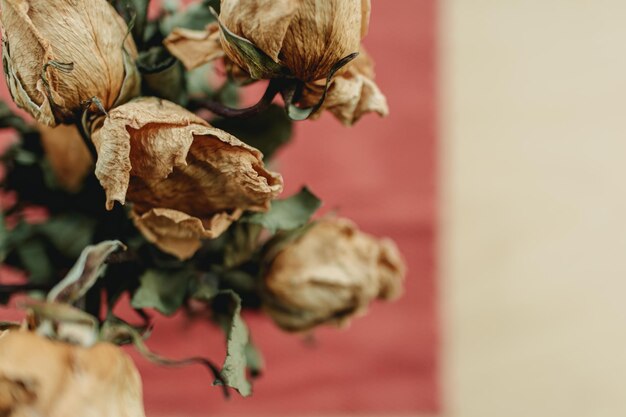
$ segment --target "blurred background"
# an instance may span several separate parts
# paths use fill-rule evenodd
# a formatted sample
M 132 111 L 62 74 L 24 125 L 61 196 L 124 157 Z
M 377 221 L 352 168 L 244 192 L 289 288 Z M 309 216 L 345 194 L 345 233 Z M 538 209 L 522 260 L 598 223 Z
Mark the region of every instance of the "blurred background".
M 626 94 L 626 2 L 605 0 L 446 0 L 439 2 L 438 52 L 439 130 L 438 134 L 440 239 L 437 283 L 441 284 L 443 347 L 443 411 L 449 416 L 626 416 L 626 401 L 623 387 L 626 376 L 626 220 L 625 164 L 626 148 L 625 100 Z

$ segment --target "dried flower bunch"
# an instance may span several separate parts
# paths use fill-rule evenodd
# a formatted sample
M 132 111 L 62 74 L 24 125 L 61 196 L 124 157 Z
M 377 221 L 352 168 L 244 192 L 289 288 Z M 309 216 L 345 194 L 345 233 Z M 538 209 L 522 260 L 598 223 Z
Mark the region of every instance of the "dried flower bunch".
M 400 294 L 406 268 L 394 242 L 364 234 L 351 221 L 330 216 L 313 217 L 322 202 L 307 189 L 282 200 L 283 177 L 272 170 L 272 156 L 290 140 L 293 120 L 316 119 L 326 109 L 342 123 L 351 126 L 367 113 L 388 114 L 387 101 L 374 81 L 373 62 L 360 44 L 369 26 L 370 0 L 203 0 L 181 8 L 168 3 L 157 10 L 146 0 L 0 0 L 4 72 L 13 103 L 33 118 L 22 118 L 5 103 L 0 103 L 0 128 L 11 129 L 17 141 L 0 156 L 4 171 L 0 180 L 0 262 L 25 271 L 23 283 L 0 285 L 0 302 L 7 304 L 15 294 L 27 293 L 24 322 L 0 324 L 0 415 L 99 415 L 142 416 L 141 381 L 132 361 L 115 345 L 132 344 L 149 360 L 167 366 L 200 363 L 208 368 L 227 395 L 231 387 L 244 396 L 251 394 L 250 376 L 259 375 L 261 363 L 240 313 L 242 309 L 262 309 L 285 331 L 304 332 L 321 325 L 345 326 L 354 316 L 363 314 L 374 299 L 392 299 Z M 168 316 L 182 309 L 192 316 L 199 308 L 226 333 L 227 356 L 220 366 L 200 357 L 176 362 L 153 354 L 145 344 L 154 311 Z M 238 109 L 240 89 L 259 81 L 268 85 L 258 104 Z M 118 317 L 116 305 L 128 298 L 136 317 Z M 94 389 L 102 393 L 98 401 L 87 401 Z M 283 107 L 272 103 L 281 94 Z

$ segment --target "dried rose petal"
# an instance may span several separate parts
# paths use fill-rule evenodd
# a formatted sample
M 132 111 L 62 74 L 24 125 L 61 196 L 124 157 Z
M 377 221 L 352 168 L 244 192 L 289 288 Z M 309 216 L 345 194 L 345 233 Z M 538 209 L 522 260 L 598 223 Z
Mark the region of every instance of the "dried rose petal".
M 215 22 L 207 26 L 206 30 L 202 31 L 179 28 L 175 28 L 166 38 L 163 43 L 172 55 L 179 59 L 187 69 L 193 69 L 205 63 L 224 56 L 220 40 L 219 27 Z
M 175 256 L 182 260 L 192 257 L 200 247 L 202 239 L 211 239 L 219 236 L 235 221 L 241 216 L 242 210 L 236 210 L 232 214 L 222 211 L 205 220 L 190 216 L 180 211 L 161 208 L 154 208 L 141 215 L 136 214 L 133 210 L 131 215 L 136 226 L 146 238 L 149 241 L 157 246 L 162 250 Z
M 23 331 L 9 331 L 0 336 L 0 415 L 15 416 L 37 416 L 56 417 L 81 416 L 106 417 L 110 416 L 129 417 L 141 417 L 145 416 L 143 407 L 141 379 L 131 359 L 117 346 L 107 343 L 100 343 L 88 348 L 50 340 L 31 332 Z
M 328 110 L 340 121 L 346 125 L 353 125 L 365 114 L 374 112 L 384 117 L 388 115 L 389 111 L 386 99 L 374 81 L 373 61 L 362 47 L 358 57 L 348 64 L 341 73 L 333 79 L 328 90 L 326 98 L 321 108 L 311 118 L 318 118 L 323 110 Z M 325 80 L 320 80 L 316 82 L 307 84 L 301 102 L 304 107 L 311 106 L 317 102 L 323 93 Z
M 53 128 L 40 124 L 37 127 L 41 135 L 41 141 L 47 157 L 55 174 L 57 180 L 62 187 L 71 192 L 78 191 L 84 179 L 92 169 L 94 162 L 76 127 L 68 125 L 60 125 Z

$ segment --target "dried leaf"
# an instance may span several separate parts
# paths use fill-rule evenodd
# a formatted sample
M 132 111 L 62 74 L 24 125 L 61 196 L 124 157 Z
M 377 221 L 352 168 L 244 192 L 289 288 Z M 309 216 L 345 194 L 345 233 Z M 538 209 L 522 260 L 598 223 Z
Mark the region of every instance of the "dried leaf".
M 235 389 L 244 397 L 251 395 L 252 389 L 250 382 L 246 379 L 246 371 L 248 364 L 247 354 L 246 350 L 249 343 L 249 332 L 240 315 L 241 311 L 241 300 L 238 294 L 233 291 L 226 290 L 219 293 L 211 300 L 214 311 L 216 313 L 218 322 L 224 330 L 227 336 L 227 355 L 224 362 L 221 373 L 224 384 Z
M 107 257 L 118 250 L 127 248 L 119 241 L 105 241 L 98 244 L 87 246 L 83 251 L 75 264 L 63 280 L 56 285 L 48 294 L 47 299 L 48 302 L 57 302 L 72 303 L 83 297 L 86 293 L 95 283 L 104 271 Z

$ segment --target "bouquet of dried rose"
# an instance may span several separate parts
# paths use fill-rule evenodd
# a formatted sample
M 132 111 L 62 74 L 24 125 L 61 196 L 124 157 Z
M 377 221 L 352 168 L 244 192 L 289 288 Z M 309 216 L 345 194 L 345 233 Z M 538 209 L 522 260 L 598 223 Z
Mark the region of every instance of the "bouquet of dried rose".
M 156 9 L 146 0 L 2 0 L 3 69 L 13 102 L 35 120 L 22 118 L 6 104 L 0 102 L 0 127 L 12 130 L 15 141 L 0 157 L 4 169 L 0 193 L 0 259 L 4 265 L 25 271 L 25 282 L 0 285 L 0 302 L 6 303 L 17 294 L 26 316 L 22 323 L 3 323 L 0 338 L 0 415 L 44 414 L 143 415 L 140 379 L 131 361 L 115 345 L 132 344 L 148 359 L 167 367 L 196 363 L 206 366 L 227 395 L 229 386 L 245 396 L 251 393 L 250 377 L 260 373 L 261 360 L 240 313 L 243 308 L 261 309 L 286 331 L 304 332 L 323 324 L 344 325 L 355 315 L 363 314 L 372 300 L 395 298 L 401 291 L 405 265 L 394 243 L 361 233 L 351 221 L 333 217 L 312 218 L 322 202 L 307 189 L 282 200 L 283 178 L 269 168 L 275 152 L 290 140 L 292 121 L 315 118 L 327 110 L 348 126 L 370 111 L 386 116 L 387 102 L 373 80 L 372 62 L 360 44 L 369 24 L 370 0 L 204 0 L 182 8 L 170 1 Z M 151 352 L 143 342 L 150 334 L 152 310 L 168 316 L 181 309 L 192 312 L 201 307 L 226 333 L 227 355 L 221 367 L 204 358 L 170 360 Z M 255 106 L 238 109 L 240 90 L 248 84 L 266 82 L 266 91 Z M 122 320 L 115 312 L 115 305 L 128 301 L 137 314 L 136 322 Z M 102 402 L 87 401 L 88 392 L 96 387 L 106 393 Z M 33 217 L 36 206 L 46 212 Z M 280 94 L 282 106 L 273 103 Z

